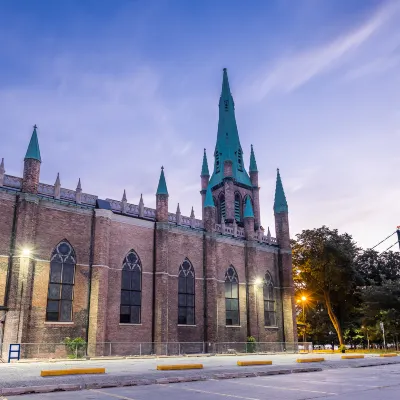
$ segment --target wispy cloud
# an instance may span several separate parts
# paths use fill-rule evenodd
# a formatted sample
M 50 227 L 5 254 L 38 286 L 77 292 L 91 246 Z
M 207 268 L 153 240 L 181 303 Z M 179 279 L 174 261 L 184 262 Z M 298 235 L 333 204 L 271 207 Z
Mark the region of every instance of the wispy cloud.
M 268 69 L 264 76 L 256 82 L 252 89 L 252 99 L 256 98 L 260 100 L 273 91 L 290 92 L 303 85 L 315 77 L 327 71 L 341 63 L 347 55 L 358 48 L 366 42 L 383 27 L 385 23 L 395 16 L 399 9 L 399 3 L 394 3 L 390 2 L 380 9 L 361 26 L 345 35 L 319 47 L 290 56 L 277 61 L 272 69 Z

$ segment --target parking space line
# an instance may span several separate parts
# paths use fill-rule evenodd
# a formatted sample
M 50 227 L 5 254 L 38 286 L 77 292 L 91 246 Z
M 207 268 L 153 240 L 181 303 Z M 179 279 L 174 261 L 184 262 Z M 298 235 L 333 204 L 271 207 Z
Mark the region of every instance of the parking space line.
M 316 393 L 330 395 L 338 395 L 338 393 L 328 392 L 319 391 L 303 389 L 295 388 L 287 388 L 279 386 L 265 385 L 256 384 L 250 383 L 246 383 L 235 381 L 231 381 L 231 383 L 248 386 L 254 386 L 277 389 L 281 390 L 292 391 L 298 391 L 312 393 Z
M 112 397 L 123 400 L 135 400 L 134 398 L 130 397 L 122 396 L 106 392 L 99 390 L 93 389 L 89 389 L 90 391 L 95 392 Z
M 301 380 L 300 382 L 316 384 L 330 384 L 334 385 L 353 386 L 358 386 L 368 388 L 379 388 L 379 386 L 374 386 L 368 385 L 362 384 L 364 385 L 359 384 L 349 383 L 344 383 L 339 381 L 335 382 L 331 381 L 326 381 L 320 380 L 322 381 L 306 380 Z
M 236 395 L 214 392 L 197 389 L 191 389 L 183 387 L 181 387 L 178 389 L 184 390 L 198 392 L 208 394 L 217 395 L 225 397 L 229 397 L 247 400 L 262 400 L 258 398 L 245 397 Z

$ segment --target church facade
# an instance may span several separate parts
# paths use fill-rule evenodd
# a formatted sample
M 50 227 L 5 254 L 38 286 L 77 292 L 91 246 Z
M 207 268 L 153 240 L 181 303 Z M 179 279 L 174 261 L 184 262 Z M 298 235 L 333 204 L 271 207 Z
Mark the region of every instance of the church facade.
M 122 200 L 100 199 L 94 195 L 83 193 L 80 180 L 75 190 L 62 188 L 58 174 L 54 186 L 40 182 L 41 157 L 37 129 L 35 125 L 25 158 L 22 178 L 6 175 L 3 159 L 0 168 L 0 341 L 4 359 L 10 343 L 57 344 L 67 338 L 81 337 L 87 341 L 89 354 L 105 355 L 111 343 L 119 354 L 136 354 L 135 344 L 153 343 L 148 352 L 159 352 L 162 344 L 184 343 L 202 344 L 198 351 L 214 351 L 217 343 L 245 342 L 250 335 L 258 342 L 283 342 L 291 345 L 297 342 L 294 296 L 287 202 L 278 169 L 275 192 L 274 210 L 276 239 L 261 227 L 257 162 L 251 147 L 249 173 L 245 169 L 243 153 L 236 124 L 233 99 L 230 91 L 227 72 L 224 68 L 219 111 L 218 134 L 214 154 L 214 166 L 210 175 L 205 149 L 201 172 L 202 219 L 182 216 L 178 207 L 174 214 L 168 201 L 167 180 L 162 167 L 156 195 L 156 209 L 146 208 L 142 197 L 137 205 L 128 203 L 124 192 Z M 26 356 L 34 356 L 26 347 Z

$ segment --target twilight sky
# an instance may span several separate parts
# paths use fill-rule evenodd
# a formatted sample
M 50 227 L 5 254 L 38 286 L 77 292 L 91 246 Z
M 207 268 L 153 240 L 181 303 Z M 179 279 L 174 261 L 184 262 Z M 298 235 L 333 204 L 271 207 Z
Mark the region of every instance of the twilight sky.
M 248 169 L 250 147 L 253 143 L 260 173 L 262 226 L 274 226 L 272 210 L 276 169 L 280 168 L 289 206 L 292 237 L 303 229 L 324 225 L 349 232 L 362 247 L 373 246 L 400 226 L 400 187 L 399 180 L 400 123 L 400 2 L 388 0 L 273 0 L 269 1 L 159 0 L 0 0 L 0 156 L 5 158 L 6 173 L 21 176 L 24 157 L 33 125 L 37 123 L 42 157 L 41 182 L 53 184 L 59 171 L 63 187 L 74 189 L 80 176 L 84 192 L 120 200 L 125 188 L 129 202 L 137 204 L 142 192 L 146 206 L 154 207 L 160 168 L 164 164 L 170 199 L 170 211 L 174 212 L 179 200 L 182 213 L 188 215 L 193 204 L 197 218 L 201 216 L 200 175 L 203 147 L 207 152 L 211 171 L 217 130 L 218 104 L 222 79 L 222 68 L 227 67 L 236 109 L 236 116 L 245 162 Z M 378 249 L 384 250 L 397 240 L 393 237 Z

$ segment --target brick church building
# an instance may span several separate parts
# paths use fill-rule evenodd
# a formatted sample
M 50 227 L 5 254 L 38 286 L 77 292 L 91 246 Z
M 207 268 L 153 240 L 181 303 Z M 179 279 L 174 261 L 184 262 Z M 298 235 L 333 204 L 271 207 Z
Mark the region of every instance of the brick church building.
M 248 336 L 253 336 L 257 342 L 284 342 L 288 345 L 297 342 L 288 213 L 288 208 L 279 171 L 276 180 L 274 208 L 276 238 L 272 237 L 269 228 L 266 233 L 261 226 L 257 163 L 251 147 L 249 173 L 246 169 L 235 118 L 234 104 L 229 85 L 226 69 L 224 69 L 219 109 L 218 135 L 214 153 L 214 165 L 210 175 L 205 150 L 201 172 L 202 220 L 181 215 L 179 205 L 175 213 L 171 212 L 166 179 L 162 167 L 156 195 L 156 209 L 145 208 L 142 196 L 138 205 L 128 203 L 124 192 L 122 200 L 100 199 L 95 195 L 83 193 L 80 180 L 75 190 L 62 188 L 58 174 L 54 186 L 40 182 L 41 157 L 37 129 L 35 125 L 25 157 L 22 178 L 5 174 L 4 159 L 0 166 L 0 342 L 4 359 L 10 343 L 59 343 L 65 338 L 83 337 L 89 344 L 89 354 L 105 354 L 106 343 L 125 344 L 124 349 L 114 351 L 133 355 L 133 345 L 139 343 L 202 343 L 204 351 L 211 351 L 216 343 L 246 342 Z

